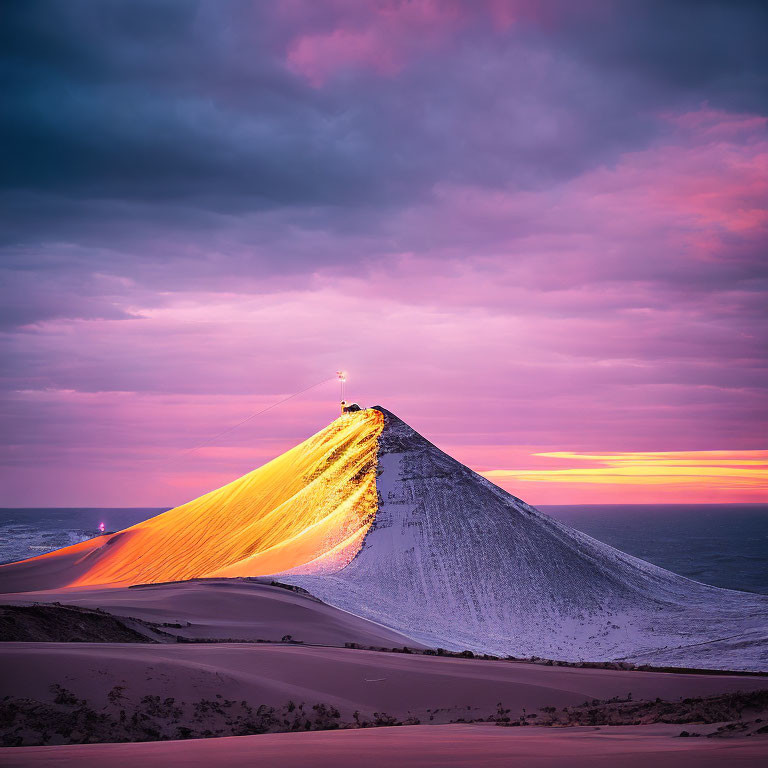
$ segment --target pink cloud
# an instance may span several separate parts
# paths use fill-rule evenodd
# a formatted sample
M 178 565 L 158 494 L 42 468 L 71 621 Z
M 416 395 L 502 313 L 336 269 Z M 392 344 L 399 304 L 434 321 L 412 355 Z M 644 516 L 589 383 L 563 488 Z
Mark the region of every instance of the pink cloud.
M 494 0 L 477 8 L 457 2 L 441 0 L 386 0 L 382 2 L 338 2 L 331 5 L 335 15 L 330 29 L 321 31 L 307 30 L 294 37 L 288 47 L 286 61 L 289 69 L 304 77 L 315 87 L 321 87 L 336 74 L 362 69 L 384 76 L 391 76 L 401 71 L 411 59 L 433 49 L 452 35 L 467 18 L 478 13 L 488 14 L 498 28 L 503 29 L 509 26 L 514 19 L 513 4 Z M 292 8 L 293 16 L 301 11 Z
M 334 418 L 336 393 L 332 383 L 306 395 L 191 455 L 173 457 L 254 411 L 345 366 L 352 398 L 389 407 L 442 447 L 477 469 L 546 469 L 531 455 L 546 452 L 749 450 L 764 448 L 763 424 L 768 403 L 764 388 L 764 310 L 751 287 L 766 241 L 765 171 L 768 145 L 763 126 L 746 116 L 716 115 L 682 116 L 662 142 L 550 188 L 529 190 L 439 184 L 430 200 L 392 218 L 383 240 L 405 247 L 377 257 L 359 274 L 336 270 L 222 291 L 129 292 L 121 301 L 137 319 L 54 320 L 26 327 L 22 342 L 31 363 L 24 390 L 15 393 L 9 407 L 20 425 L 3 445 L 5 504 L 169 505 L 181 502 L 245 472 L 295 444 Z M 753 490 L 585 487 L 510 476 L 499 481 L 531 502 L 756 500 Z M 325 233 L 322 247 L 347 247 L 343 235 Z
M 667 112 L 660 115 L 663 119 L 687 133 L 716 140 L 735 140 L 744 139 L 751 140 L 763 133 L 768 125 L 768 118 L 763 116 L 743 113 L 733 113 L 711 108 L 704 103 L 699 109 L 685 112 Z
M 401 258 L 412 265 L 430 257 L 457 258 L 456 270 L 501 269 L 513 284 L 555 289 L 590 280 L 657 280 L 703 259 L 732 265 L 741 253 L 734 236 L 748 248 L 762 247 L 768 239 L 768 141 L 764 120 L 745 115 L 714 115 L 709 112 L 700 117 L 688 112 L 672 136 L 645 150 L 623 154 L 614 165 L 596 168 L 573 179 L 536 191 L 443 183 L 435 186 L 432 203 L 405 212 L 396 226 L 411 234 L 411 242 L 423 241 L 425 245 L 414 258 L 406 254 Z M 463 255 L 472 247 L 477 255 L 468 265 Z M 739 131 L 717 131 L 717 125 L 739 126 Z M 430 232 L 430 241 L 421 235 Z
M 403 53 L 380 33 L 370 29 L 357 31 L 337 29 L 327 34 L 306 35 L 294 41 L 291 46 L 287 56 L 288 65 L 292 70 L 304 76 L 316 87 L 322 86 L 330 76 L 339 71 L 359 66 L 370 68 L 380 74 L 393 74 L 399 71 L 403 64 Z

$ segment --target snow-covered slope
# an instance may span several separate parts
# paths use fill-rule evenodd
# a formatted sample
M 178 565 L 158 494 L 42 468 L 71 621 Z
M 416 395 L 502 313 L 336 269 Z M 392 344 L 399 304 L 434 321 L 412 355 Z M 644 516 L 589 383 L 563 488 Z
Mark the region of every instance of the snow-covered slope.
M 342 570 L 321 574 L 281 573 L 280 578 L 307 589 L 325 602 L 400 631 L 426 644 L 449 649 L 570 660 L 628 660 L 668 665 L 739 669 L 768 669 L 768 596 L 725 590 L 696 583 L 616 550 L 546 516 L 450 458 L 390 412 L 381 409 L 385 426 L 379 438 L 377 485 L 380 505 L 359 554 Z

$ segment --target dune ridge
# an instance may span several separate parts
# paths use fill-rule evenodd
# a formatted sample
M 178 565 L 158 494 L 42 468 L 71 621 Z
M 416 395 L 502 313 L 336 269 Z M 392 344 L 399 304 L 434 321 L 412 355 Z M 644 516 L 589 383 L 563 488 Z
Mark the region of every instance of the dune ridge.
M 383 427 L 382 413 L 371 410 L 343 416 L 304 442 L 257 469 L 220 488 L 162 514 L 114 534 L 98 538 L 34 558 L 0 567 L 0 590 L 7 592 L 112 584 L 119 585 L 173 581 L 216 576 L 259 576 L 313 563 L 307 570 L 342 567 L 354 557 L 376 512 L 377 438 Z

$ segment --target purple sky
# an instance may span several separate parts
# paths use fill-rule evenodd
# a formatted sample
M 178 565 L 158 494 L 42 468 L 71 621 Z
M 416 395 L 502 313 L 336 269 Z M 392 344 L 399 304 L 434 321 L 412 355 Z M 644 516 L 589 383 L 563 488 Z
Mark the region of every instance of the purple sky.
M 336 414 L 337 387 L 327 383 L 191 455 L 180 452 L 264 406 L 346 368 L 352 398 L 390 408 L 447 451 L 533 503 L 768 500 L 766 258 L 768 251 L 768 8 L 765 3 L 670 0 L 561 2 L 384 2 L 297 0 L 278 2 L 54 2 L 7 4 L 0 30 L 0 67 L 4 93 L 0 131 L 0 342 L 2 346 L 0 506 L 131 506 L 176 504 L 250 470 L 325 425 Z

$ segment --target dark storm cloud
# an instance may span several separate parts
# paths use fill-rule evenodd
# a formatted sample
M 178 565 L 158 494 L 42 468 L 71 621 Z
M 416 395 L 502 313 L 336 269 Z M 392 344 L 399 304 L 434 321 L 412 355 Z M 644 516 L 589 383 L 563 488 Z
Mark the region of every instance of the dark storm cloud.
M 13 302 L 6 302 L 6 321 L 24 323 L 37 316 L 112 316 L 111 303 L 79 297 L 99 290 L 92 274 L 119 276 L 149 286 L 208 284 L 213 275 L 264 276 L 354 262 L 413 245 L 387 230 L 392 214 L 428 199 L 440 183 L 535 190 L 615 161 L 622 152 L 644 149 L 664 130 L 657 113 L 709 103 L 714 107 L 761 110 L 767 67 L 760 33 L 767 11 L 759 4 L 724 2 L 592 2 L 576 10 L 571 2 L 511 3 L 513 24 L 500 30 L 484 4 L 437 4 L 450 22 L 431 43 L 405 28 L 394 38 L 401 63 L 384 73 L 362 67 L 343 69 L 318 87 L 286 63 L 292 45 L 303 36 L 343 29 L 370 29 L 369 6 L 357 3 L 69 2 L 5 3 L 0 38 L 3 96 L 0 142 L 3 263 L 13 270 Z M 34 288 L 64 272 L 68 275 L 60 294 Z M 344 242 L 323 244 L 332 234 L 343 234 Z M 73 301 L 66 286 L 82 285 Z
M 556 38 L 566 49 L 606 70 L 616 70 L 636 92 L 638 98 L 679 105 L 681 101 L 694 105 L 704 99 L 714 106 L 737 111 L 764 112 L 768 106 L 768 47 L 764 44 L 768 23 L 768 4 L 759 0 L 646 0 L 642 2 L 620 0 L 602 3 L 603 18 L 572 12 L 566 16 L 567 22 L 554 26 Z
M 265 206 L 373 203 L 422 193 L 439 178 L 503 182 L 575 173 L 610 150 L 641 142 L 653 128 L 635 107 L 665 107 L 682 89 L 692 100 L 754 102 L 763 97 L 767 57 L 759 35 L 766 13 L 759 6 L 737 3 L 598 3 L 577 14 L 564 3 L 542 3 L 542 18 L 523 16 L 505 35 L 494 35 L 470 18 L 457 33 L 458 42 L 418 60 L 397 78 L 351 77 L 316 91 L 285 68 L 283 57 L 292 38 L 304 30 L 337 24 L 333 2 L 289 26 L 272 3 L 104 2 L 54 2 L 41 6 L 19 2 L 6 5 L 2 33 L 4 101 L 2 132 L 4 187 L 78 197 L 106 196 L 122 200 L 184 201 L 212 210 L 236 212 Z M 537 54 L 552 62 L 535 66 Z
M 128 200 L 196 200 L 210 208 L 240 209 L 242 197 L 252 206 L 315 202 L 329 195 L 340 200 L 352 200 L 359 189 L 364 162 L 353 156 L 343 137 L 326 130 L 329 116 L 302 95 L 307 90 L 265 56 L 257 22 L 250 30 L 254 53 L 241 61 L 233 57 L 248 54 L 228 45 L 233 20 L 225 15 L 212 19 L 193 4 L 51 3 L 52 14 L 33 13 L 19 2 L 3 25 L 5 103 L 2 130 L 4 187 L 86 198 L 102 196 Z

